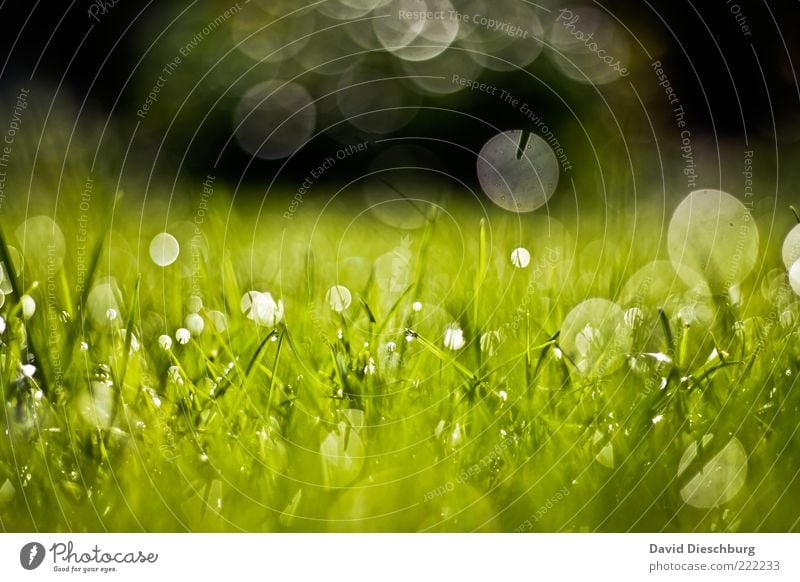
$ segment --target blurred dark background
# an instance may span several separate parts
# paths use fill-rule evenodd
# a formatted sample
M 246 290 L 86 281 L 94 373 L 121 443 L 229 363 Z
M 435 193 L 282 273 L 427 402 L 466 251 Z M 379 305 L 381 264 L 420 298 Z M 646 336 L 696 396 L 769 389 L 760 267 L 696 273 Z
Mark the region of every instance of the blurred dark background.
M 736 0 L 753 36 L 744 36 L 726 2 L 604 0 L 597 3 L 613 13 L 660 58 L 690 118 L 694 132 L 715 132 L 720 139 L 742 136 L 744 127 L 751 138 L 773 142 L 775 124 L 782 142 L 794 143 L 800 136 L 798 89 L 795 76 L 800 57 L 795 29 L 800 13 L 800 3 Z M 19 87 L 33 84 L 58 88 L 58 98 L 103 120 L 110 116 L 119 130 L 106 135 L 105 139 L 126 140 L 138 121 L 136 113 L 163 64 L 186 42 L 187 34 L 220 12 L 227 4 L 217 2 L 149 1 L 88 2 L 53 2 L 12 0 L 0 3 L 0 14 L 6 32 L 0 39 L 4 59 L 0 81 L 5 95 L 13 95 Z M 242 90 L 235 89 L 216 104 L 230 73 L 242 62 L 240 57 L 222 65 L 214 76 L 204 80 L 181 111 L 170 109 L 208 69 L 196 53 L 167 86 L 160 103 L 139 126 L 134 152 L 141 162 L 169 170 L 180 160 L 182 172 L 202 176 L 220 159 L 214 171 L 230 180 L 261 183 L 283 165 L 283 161 L 254 160 L 231 140 L 231 113 Z M 443 138 L 478 149 L 494 132 L 491 125 L 504 129 L 520 127 L 521 120 L 517 110 L 498 106 L 496 99 L 467 91 L 447 96 L 420 96 L 419 104 L 457 109 L 483 118 L 489 124 L 473 123 L 433 110 L 422 110 L 397 134 Z M 484 71 L 480 80 L 501 86 L 537 104 L 538 110 L 551 119 L 565 119 L 563 104 L 546 91 L 539 90 L 524 74 Z M 594 89 L 559 78 L 551 63 L 542 56 L 529 67 L 583 116 L 590 117 L 599 104 Z M 311 163 L 341 145 L 333 136 L 315 140 L 282 171 L 283 179 L 301 179 Z M 436 152 L 443 163 L 465 181 L 474 181 L 474 162 L 469 154 L 447 146 Z M 635 45 L 631 79 L 638 86 L 655 86 L 655 77 Z M 632 95 L 617 82 L 599 89 L 613 103 L 630 103 Z M 218 53 L 230 40 L 230 35 L 220 29 L 199 48 L 207 54 Z M 565 131 L 564 142 L 581 148 Z M 669 127 L 668 108 L 663 107 L 663 122 Z M 657 90 L 651 93 L 654 100 L 664 98 Z

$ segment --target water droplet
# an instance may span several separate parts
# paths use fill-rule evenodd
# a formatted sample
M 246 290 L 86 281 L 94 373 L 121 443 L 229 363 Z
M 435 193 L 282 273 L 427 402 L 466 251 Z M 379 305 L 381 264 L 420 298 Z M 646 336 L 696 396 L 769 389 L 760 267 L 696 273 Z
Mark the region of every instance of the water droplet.
M 511 261 L 513 265 L 517 268 L 521 269 L 526 268 L 530 264 L 531 258 L 530 252 L 527 249 L 520 247 L 511 252 Z
M 176 383 L 183 384 L 183 379 L 180 368 L 177 366 L 171 366 L 168 370 L 168 376 L 171 381 Z
M 326 300 L 333 311 L 340 313 L 346 310 L 350 305 L 352 300 L 352 296 L 349 290 L 345 286 L 337 285 L 330 288 L 326 296 Z
M 172 346 L 172 338 L 166 334 L 162 334 L 158 339 L 160 347 L 164 350 L 170 350 Z
M 800 259 L 794 263 L 789 271 L 789 279 L 791 287 L 795 294 L 800 295 Z
M 581 374 L 586 376 L 591 375 L 604 376 L 610 374 L 624 364 L 632 342 L 631 329 L 625 324 L 623 310 L 614 303 L 604 299 L 595 298 L 584 301 L 570 311 L 562 324 L 560 345 L 567 352 Z
M 445 329 L 444 345 L 445 347 L 454 351 L 462 349 L 466 344 L 463 334 L 463 330 L 459 327 L 457 323 L 453 323 Z
M 454 450 L 461 448 L 466 442 L 466 436 L 464 427 L 459 423 L 454 423 L 452 430 L 449 434 L 446 445 L 449 449 Z
M 690 326 L 697 320 L 697 316 L 693 305 L 688 305 L 680 308 L 677 315 L 678 319 L 686 326 Z
M 595 458 L 600 465 L 613 470 L 615 466 L 615 458 L 613 444 L 609 442 L 600 448 L 599 452 L 596 454 Z M 596 430 L 593 439 L 593 444 L 598 445 L 603 442 L 604 438 L 602 433 Z
M 242 312 L 250 319 L 260 326 L 269 327 L 274 327 L 283 320 L 284 310 L 282 299 L 276 302 L 271 293 L 267 292 L 249 291 L 243 295 L 240 304 Z
M 644 318 L 644 314 L 641 309 L 637 307 L 632 308 L 627 310 L 624 315 L 625 323 L 632 329 L 637 328 L 642 322 Z
M 284 2 L 258 0 L 253 2 L 242 2 L 235 18 L 230 18 L 230 24 L 233 46 L 254 61 L 278 64 L 296 56 L 306 48 L 314 33 L 316 19 L 314 10 L 294 10 L 300 6 L 296 4 L 290 5 Z M 320 7 L 332 4 L 341 7 L 339 2 L 324 2 Z M 283 113 L 287 117 L 294 109 L 288 106 Z
M 651 358 L 662 364 L 669 364 L 673 361 L 668 355 L 660 352 L 649 352 L 641 354 Z
M 800 224 L 798 224 L 790 231 L 785 240 L 782 249 L 782 258 L 786 269 L 790 269 L 800 258 Z
M 482 148 L 477 161 L 477 170 L 480 183 L 484 192 L 495 204 L 508 211 L 520 213 L 531 212 L 545 205 L 555 191 L 558 183 L 559 173 L 558 161 L 550 145 L 538 135 L 529 135 L 522 157 L 518 156 L 523 133 L 520 129 L 501 133 L 488 141 Z M 536 162 L 541 160 L 542 171 L 537 171 Z
M 196 295 L 193 295 L 188 298 L 186 307 L 189 313 L 199 313 L 203 307 L 203 303 L 202 298 Z
M 92 380 L 89 386 L 89 389 L 82 392 L 78 399 L 78 405 L 80 413 L 84 420 L 89 424 L 98 428 L 106 429 L 110 427 L 112 421 L 114 394 L 114 388 L 111 380 Z
M 157 266 L 166 267 L 172 264 L 177 260 L 180 250 L 180 246 L 176 238 L 168 233 L 164 232 L 156 235 L 152 240 L 149 249 L 151 259 Z
M 353 430 L 359 431 L 363 429 L 365 424 L 365 415 L 363 410 L 357 409 L 346 409 L 340 411 L 346 425 Z
M 26 294 L 21 297 L 20 301 L 22 309 L 22 314 L 25 319 L 31 319 L 35 313 L 37 308 L 35 300 L 31 296 Z
M 720 190 L 703 189 L 691 192 L 677 207 L 670 222 L 668 234 L 668 250 L 671 261 L 679 267 L 677 271 L 681 279 L 686 276 L 680 267 L 686 267 L 689 273 L 703 273 L 712 291 L 723 293 L 744 280 L 753 269 L 758 259 L 759 237 L 757 226 L 749 211 L 740 200 Z M 691 274 L 689 280 L 684 279 L 688 285 L 693 285 L 695 275 Z
M 692 477 L 680 491 L 681 497 L 688 505 L 698 508 L 711 508 L 720 506 L 732 500 L 744 486 L 746 480 L 748 465 L 747 453 L 739 440 L 734 437 Z M 686 449 L 680 461 L 678 471 L 678 477 L 690 466 L 700 451 L 697 443 L 693 442 Z M 708 446 L 714 437 L 713 435 L 705 435 L 702 440 L 704 448 Z
M 227 328 L 227 322 L 225 314 L 217 310 L 213 310 L 208 313 L 208 317 L 211 322 L 214 326 L 215 330 L 219 333 L 223 333 Z
M 179 344 L 184 345 L 188 343 L 190 339 L 191 335 L 188 329 L 184 328 L 178 328 L 175 334 L 176 339 Z
M 49 268 L 55 274 L 61 268 L 66 251 L 65 237 L 59 226 L 48 216 L 43 215 L 30 218 L 17 228 L 15 233 L 18 241 L 22 242 L 22 255 L 25 259 L 25 267 L 26 271 L 33 269 L 36 276 L 43 276 Z
M 185 328 L 189 330 L 192 335 L 198 336 L 202 334 L 204 330 L 205 324 L 203 317 L 197 313 L 189 313 L 185 318 L 184 322 Z
M 500 346 L 503 340 L 499 330 L 490 330 L 481 335 L 480 342 L 480 347 L 481 351 L 493 356 Z
M 4 505 L 12 501 L 16 493 L 15 489 L 10 481 L 11 480 L 6 479 L 3 484 L 0 488 L 0 505 Z
M 343 421 L 338 425 L 337 429 L 329 433 L 320 446 L 320 451 L 322 462 L 323 477 L 327 487 L 340 487 L 348 485 L 357 478 L 363 467 L 365 458 L 365 449 L 358 432 L 349 428 Z
M 373 20 L 373 30 L 377 39 L 385 49 L 400 59 L 414 62 L 430 60 L 443 53 L 457 37 L 461 21 L 449 0 L 392 0 L 377 10 L 378 17 Z M 422 14 L 423 17 L 407 17 L 403 14 L 408 15 Z M 425 18 L 425 13 L 438 16 L 433 18 Z

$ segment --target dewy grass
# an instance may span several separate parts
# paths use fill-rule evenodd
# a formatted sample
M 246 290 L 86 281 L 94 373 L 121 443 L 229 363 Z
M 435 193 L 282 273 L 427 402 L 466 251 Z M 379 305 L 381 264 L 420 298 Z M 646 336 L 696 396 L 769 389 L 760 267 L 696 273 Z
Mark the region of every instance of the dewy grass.
M 407 234 L 408 256 L 393 263 L 401 289 L 384 284 L 372 264 L 396 245 L 399 234 L 369 217 L 352 226 L 347 212 L 327 214 L 312 233 L 300 213 L 286 230 L 268 216 L 259 219 L 271 228 L 257 231 L 245 208 L 234 208 L 227 230 L 220 226 L 225 209 L 210 210 L 204 228 L 203 269 L 195 271 L 179 208 L 171 210 L 169 231 L 182 244 L 178 260 L 168 265 L 111 259 L 147 248 L 155 233 L 136 231 L 130 219 L 96 231 L 85 291 L 78 293 L 69 251 L 59 274 L 70 290 L 56 306 L 45 301 L 43 282 L 28 291 L 38 306 L 32 318 L 23 317 L 11 253 L 16 241 L 0 238 L 0 252 L 13 289 L 1 309 L 0 384 L 4 400 L 0 446 L 0 525 L 3 530 L 154 531 L 516 531 L 525 524 L 526 531 L 797 531 L 800 502 L 798 415 L 798 304 L 779 271 L 766 268 L 740 285 L 738 300 L 675 294 L 660 302 L 616 296 L 629 276 L 654 258 L 634 246 L 626 262 L 612 258 L 627 242 L 607 233 L 608 264 L 565 242 L 557 261 L 530 236 L 530 265 L 509 258 L 522 243 L 499 210 L 480 217 L 466 207 L 454 206 Z M 583 373 L 562 347 L 561 324 L 574 307 L 593 295 L 615 302 L 625 311 L 631 349 L 614 354 L 615 342 L 594 343 L 602 323 L 578 330 L 578 355 L 625 362 L 617 369 L 591 364 Z M 187 344 L 162 341 L 183 327 L 192 300 L 205 324 L 192 327 Z M 66 311 L 60 344 L 49 333 L 55 312 Z M 332 301 L 327 291 L 338 285 L 353 291 L 353 302 Z M 603 225 L 581 218 L 581 235 L 603 235 Z M 243 312 L 240 303 L 244 293 L 258 298 L 260 313 Z M 462 232 L 479 234 L 472 244 L 455 244 L 453 221 Z M 765 266 L 780 265 L 779 250 L 766 249 Z M 109 285 L 114 294 L 91 295 L 98 285 Z M 59 390 L 51 391 L 45 379 L 61 377 Z M 63 229 L 73 218 L 67 214 L 57 216 Z M 302 213 L 316 213 L 311 200 Z

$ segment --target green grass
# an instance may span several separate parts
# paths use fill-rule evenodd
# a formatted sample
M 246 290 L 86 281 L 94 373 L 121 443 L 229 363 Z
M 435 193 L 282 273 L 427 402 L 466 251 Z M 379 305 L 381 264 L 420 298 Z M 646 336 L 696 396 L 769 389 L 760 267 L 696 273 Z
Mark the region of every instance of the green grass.
M 163 212 L 120 201 L 113 213 L 93 207 L 90 235 L 79 263 L 76 208 L 55 215 L 67 241 L 63 265 L 47 270 L 47 244 L 32 242 L 0 312 L 6 323 L 0 350 L 0 385 L 5 405 L 0 442 L 0 528 L 6 531 L 377 531 L 797 531 L 800 527 L 800 439 L 798 435 L 798 305 L 786 285 L 777 248 L 764 248 L 757 271 L 742 285 L 739 304 L 719 295 L 697 300 L 707 319 L 689 326 L 681 312 L 687 297 L 670 272 L 656 273 L 634 302 L 624 285 L 639 268 L 664 255 L 660 221 L 640 207 L 634 236 L 631 223 L 607 228 L 599 218 L 550 230 L 542 216 L 515 216 L 491 208 L 485 216 L 466 204 L 451 204 L 418 231 L 401 232 L 353 211 L 344 202 L 325 209 L 307 200 L 291 222 L 282 218 L 287 201 L 270 199 L 262 213 L 238 201 L 229 215 L 224 195 L 218 192 L 193 245 L 195 209 L 187 203 Z M 612 356 L 622 363 L 614 372 L 581 374 L 562 348 L 561 326 L 571 308 L 591 296 L 642 309 L 629 350 Z M 747 454 L 746 482 L 733 498 L 708 510 L 685 504 L 680 490 L 735 436 Z M 276 327 L 257 326 L 240 308 L 242 295 L 253 288 L 283 301 L 284 317 Z M 163 269 L 147 257 L 150 239 L 164 229 L 181 242 L 179 261 Z M 205 330 L 183 346 L 174 340 L 193 295 L 201 296 Z M 349 288 L 353 301 L 342 314 L 330 310 L 325 293 L 336 283 Z M 21 246 L 11 221 L 3 224 L 0 251 L 6 265 Z M 446 329 L 454 323 L 462 330 L 466 346 L 456 351 L 445 346 Z M 512 266 L 510 252 L 521 245 L 532 251 L 532 263 L 523 270 Z M 679 476 L 680 460 L 692 443 L 714 434 Z M 38 304 L 33 318 L 23 319 L 18 299 L 26 290 Z M 31 378 L 22 374 L 20 365 L 28 357 L 37 369 Z M 226 314 L 226 329 L 214 327 L 212 310 Z M 111 293 L 91 295 L 96 286 L 111 283 Z M 162 333 L 174 339 L 168 351 L 158 344 Z M 101 317 L 112 304 L 117 316 L 110 323 Z

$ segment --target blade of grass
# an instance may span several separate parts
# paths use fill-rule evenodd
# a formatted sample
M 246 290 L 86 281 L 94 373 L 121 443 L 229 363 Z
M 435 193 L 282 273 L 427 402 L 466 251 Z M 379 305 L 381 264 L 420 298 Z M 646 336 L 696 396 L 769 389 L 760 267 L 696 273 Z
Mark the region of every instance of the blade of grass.
M 528 351 L 526 350 L 525 352 L 521 352 L 505 360 L 501 363 L 481 375 L 478 380 L 482 382 L 486 381 L 491 375 L 504 367 L 522 358 L 527 357 Z M 534 373 L 534 378 L 538 372 L 543 358 L 549 348 L 556 344 L 557 333 L 555 336 L 546 342 L 530 348 L 530 351 L 536 351 L 543 350 L 540 355 L 539 362 Z
M 123 357 L 123 361 L 121 371 L 121 376 L 119 380 L 119 389 L 121 389 L 126 377 L 130 358 L 130 354 L 133 337 L 133 326 L 136 313 L 138 309 L 141 279 L 141 275 L 138 275 L 133 292 L 133 297 L 126 324 L 125 351 Z
M 377 321 L 373 312 L 369 305 L 363 296 L 359 296 L 359 301 L 367 314 L 370 324 L 374 326 L 377 322 Z
M 239 410 L 242 398 L 246 392 L 258 367 L 257 364 L 261 358 L 268 344 L 273 338 L 277 336 L 277 330 L 273 329 L 261 342 L 255 351 L 248 364 L 233 407 L 234 410 Z
M 550 349 L 556 342 L 561 332 L 559 330 L 552 336 L 547 343 L 542 346 L 542 350 L 540 354 L 535 368 L 531 377 L 530 382 L 527 387 L 527 395 L 530 396 L 533 389 L 533 385 L 538 379 L 546 356 Z
M 266 413 L 265 415 L 268 419 L 271 411 L 271 401 L 273 389 L 275 383 L 277 367 L 279 362 L 282 347 L 285 334 L 285 328 L 279 335 L 275 358 L 273 365 L 269 384 L 267 394 Z
M 525 345 L 526 346 L 525 353 L 525 363 L 526 391 L 529 392 L 533 382 L 531 366 L 531 350 L 530 345 L 531 341 L 530 332 L 530 312 L 527 308 L 525 311 L 526 332 Z
M 273 329 L 264 339 L 259 345 L 250 360 L 246 369 L 242 387 L 243 391 L 248 386 L 253 376 L 257 363 L 260 359 L 267 345 L 272 339 L 278 335 L 277 329 Z
M 375 332 L 375 336 L 380 336 L 385 329 L 391 319 L 396 312 L 399 308 L 402 302 L 414 287 L 413 285 L 409 285 L 401 294 L 392 306 Z
M 108 234 L 111 229 L 113 221 L 114 211 L 112 210 L 108 215 L 106 223 L 92 255 L 83 285 L 77 307 L 77 316 L 73 321 L 69 329 L 65 343 L 66 353 L 65 364 L 64 368 L 65 374 L 69 371 L 73 361 L 74 351 L 73 347 L 76 343 L 79 336 L 83 334 L 85 321 L 85 309 L 93 280 L 96 273 Z M 122 193 L 118 192 L 115 197 L 113 204 L 114 210 L 122 197 Z
M 419 295 L 423 287 L 425 268 L 429 249 L 433 246 L 430 243 L 432 237 L 435 224 L 438 217 L 438 210 L 434 206 L 430 217 L 426 223 L 421 242 L 414 274 L 414 281 L 413 288 L 415 297 Z
M 333 345 L 329 345 L 329 351 L 333 367 L 342 389 L 344 393 L 350 394 L 350 388 L 346 371 L 341 364 L 337 356 L 336 351 Z
M 479 226 L 478 264 L 473 285 L 473 328 L 478 338 L 480 334 L 481 328 L 479 321 L 480 300 L 481 292 L 488 269 L 486 230 L 486 224 L 485 219 L 481 218 Z M 480 359 L 480 347 L 479 342 L 475 342 L 478 352 L 478 356 Z
M 305 258 L 306 284 L 307 296 L 306 301 L 308 305 L 313 304 L 315 295 L 315 264 L 313 251 L 309 244 L 309 247 Z
M 310 369 L 304 359 L 293 340 L 292 335 L 289 331 L 288 327 L 284 327 L 284 331 L 286 340 L 299 365 L 306 369 Z M 323 391 L 326 387 L 320 380 L 317 373 L 309 374 L 309 377 L 319 390 Z M 314 403 L 318 408 L 317 413 L 319 413 L 320 403 L 318 399 L 315 399 Z
M 16 305 L 20 304 L 22 295 L 20 285 L 18 281 L 11 256 L 3 230 L 0 227 L 0 257 L 5 267 L 5 272 L 11 286 L 13 292 Z M 36 346 L 32 334 L 27 333 L 27 348 L 30 353 L 39 366 L 39 372 L 41 380 L 41 389 L 45 396 L 51 397 L 44 362 L 40 357 L 41 355 Z
M 659 308 L 658 312 L 659 314 L 659 320 L 666 336 L 668 344 L 667 348 L 669 356 L 675 361 L 677 361 L 675 354 L 675 341 L 671 326 L 667 315 L 663 308 Z
M 426 348 L 431 353 L 443 363 L 451 364 L 465 379 L 471 382 L 477 381 L 476 375 L 455 359 L 449 358 L 446 355 L 440 348 L 428 340 L 424 338 L 412 330 L 406 330 L 406 334 L 410 334 Z

